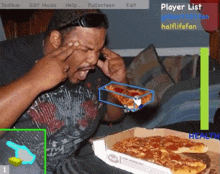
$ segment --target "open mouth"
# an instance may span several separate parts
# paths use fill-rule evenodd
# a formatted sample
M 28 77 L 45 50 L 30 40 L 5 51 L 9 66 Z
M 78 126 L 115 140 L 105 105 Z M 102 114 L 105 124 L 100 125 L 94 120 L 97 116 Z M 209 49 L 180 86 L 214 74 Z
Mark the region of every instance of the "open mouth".
M 80 81 L 81 81 L 85 80 L 90 70 L 94 70 L 95 68 L 95 66 L 82 66 L 84 67 L 79 67 L 76 72 L 75 74 L 75 78 L 79 80 Z
M 89 71 L 89 69 L 85 70 L 80 70 L 79 73 L 79 80 L 85 80 Z
M 95 68 L 95 66 L 88 66 L 86 67 L 81 67 L 77 70 L 81 71 L 94 70 Z

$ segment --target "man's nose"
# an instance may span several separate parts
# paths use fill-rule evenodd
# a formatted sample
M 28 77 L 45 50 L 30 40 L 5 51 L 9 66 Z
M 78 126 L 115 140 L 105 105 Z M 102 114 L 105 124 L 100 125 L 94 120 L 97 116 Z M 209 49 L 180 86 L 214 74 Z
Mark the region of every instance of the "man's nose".
M 90 65 L 96 65 L 99 58 L 99 53 L 92 53 L 88 56 L 87 61 Z

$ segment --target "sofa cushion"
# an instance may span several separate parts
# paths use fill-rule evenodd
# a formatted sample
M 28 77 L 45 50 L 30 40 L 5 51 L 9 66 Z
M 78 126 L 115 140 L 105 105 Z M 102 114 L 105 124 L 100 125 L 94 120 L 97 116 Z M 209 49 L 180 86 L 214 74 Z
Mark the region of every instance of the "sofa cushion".
M 168 56 L 160 57 L 160 60 L 161 62 L 164 66 L 166 70 L 170 75 L 175 82 L 176 83 L 187 80 L 193 78 L 197 77 L 196 76 L 197 62 L 199 58 L 199 55 L 186 55 L 184 56 Z
M 135 57 L 129 56 L 131 57 L 123 57 L 124 62 L 126 67 L 129 67 Z
M 149 89 L 153 89 L 155 92 L 155 101 L 150 105 L 154 105 L 158 104 L 163 95 L 163 94 L 168 88 L 174 84 L 173 80 L 170 77 L 167 73 L 165 69 L 158 60 L 158 57 L 155 49 L 153 45 L 151 44 L 144 50 L 135 58 L 127 69 L 127 75 L 129 82 L 129 84 L 142 87 Z

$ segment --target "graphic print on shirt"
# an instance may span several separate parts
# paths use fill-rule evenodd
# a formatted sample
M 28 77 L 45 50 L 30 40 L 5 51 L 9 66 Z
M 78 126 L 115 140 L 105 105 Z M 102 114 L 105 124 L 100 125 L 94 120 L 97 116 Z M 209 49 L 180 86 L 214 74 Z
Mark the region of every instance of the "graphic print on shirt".
M 84 131 L 90 121 L 95 119 L 98 113 L 98 109 L 97 105 L 98 103 L 97 98 L 94 93 L 90 90 L 81 86 L 76 89 L 68 90 L 62 86 L 61 86 L 57 92 L 48 93 L 43 95 L 38 98 L 30 108 L 28 112 L 34 122 L 40 127 L 39 123 L 47 126 L 47 135 L 51 135 L 65 125 L 68 126 L 67 127 L 71 125 L 71 127 L 79 124 L 81 130 Z
M 88 127 L 89 123 L 92 119 L 93 122 L 96 117 L 98 112 L 98 110 L 96 106 L 95 108 L 95 104 L 92 100 L 88 100 L 90 101 L 87 101 L 81 104 L 82 107 L 84 111 L 84 117 L 78 121 L 81 130 L 85 130 L 86 127 Z
M 47 127 L 48 132 L 53 133 L 60 129 L 63 125 L 64 127 L 64 121 L 62 121 L 58 120 L 55 116 L 56 110 L 56 106 L 54 104 L 50 103 L 46 103 L 42 102 L 43 103 L 38 103 L 37 108 L 36 106 L 32 106 L 29 111 L 29 115 L 32 116 L 34 122 L 38 124 L 38 123 L 43 124 L 45 124 Z M 36 101 L 35 104 L 37 103 Z
M 100 119 L 98 112 L 103 103 L 98 103 L 97 97 L 92 91 L 91 89 L 86 86 L 80 86 L 69 88 L 64 85 L 58 88 L 52 92 L 44 94 L 37 98 L 37 99 L 30 108 L 27 113 L 31 116 L 33 122 L 40 128 L 47 128 L 47 151 L 48 163 L 51 167 L 55 167 L 56 163 L 60 162 L 60 159 L 64 158 L 71 153 L 77 150 L 80 143 L 91 135 L 96 129 L 98 125 Z M 38 152 L 43 148 L 38 147 Z

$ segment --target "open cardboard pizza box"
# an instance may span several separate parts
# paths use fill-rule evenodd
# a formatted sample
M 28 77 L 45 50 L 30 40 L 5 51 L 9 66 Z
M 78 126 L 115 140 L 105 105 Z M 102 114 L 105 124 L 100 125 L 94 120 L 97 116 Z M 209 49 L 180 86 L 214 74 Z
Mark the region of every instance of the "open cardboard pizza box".
M 168 129 L 164 129 L 160 128 L 156 129 L 149 129 L 141 128 L 137 127 L 121 132 L 101 138 L 93 140 L 93 149 L 96 156 L 105 162 L 110 165 L 132 173 L 139 174 L 173 174 L 168 168 L 143 160 L 120 153 L 111 150 L 113 145 L 117 142 L 127 138 L 134 137 L 162 136 L 174 135 L 180 137 L 185 138 L 189 138 L 189 134 L 181 132 Z M 202 159 L 206 163 L 207 169 L 200 174 L 219 174 L 220 172 L 219 168 L 220 164 L 220 141 L 216 139 L 210 139 L 191 139 L 192 141 L 201 142 L 208 146 L 208 152 L 203 154 L 189 154 L 189 156 L 196 158 Z

